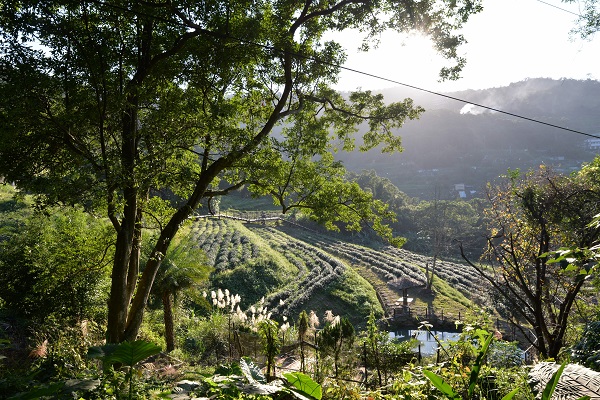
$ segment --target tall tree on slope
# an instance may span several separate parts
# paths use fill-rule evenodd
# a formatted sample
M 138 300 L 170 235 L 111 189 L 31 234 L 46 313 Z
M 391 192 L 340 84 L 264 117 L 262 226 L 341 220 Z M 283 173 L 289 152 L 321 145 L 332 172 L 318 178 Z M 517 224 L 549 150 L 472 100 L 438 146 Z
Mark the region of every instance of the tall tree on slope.
M 475 264 L 463 253 L 463 257 L 481 276 L 487 280 L 500 296 L 505 307 L 505 315 L 539 353 L 544 358 L 556 358 L 564 344 L 565 335 L 572 313 L 572 309 L 580 295 L 592 265 L 586 262 L 579 265 L 555 261 L 553 254 L 567 248 L 574 249 L 588 249 L 600 239 L 600 227 L 588 227 L 600 205 L 600 158 L 596 158 L 593 162 L 585 166 L 576 174 L 565 176 L 557 174 L 544 166 L 524 176 L 514 172 L 498 185 L 490 185 L 488 193 L 489 205 L 487 212 L 490 224 L 485 266 Z M 528 328 L 533 330 L 533 338 L 528 333 Z
M 358 29 L 365 34 L 365 46 L 386 28 L 404 32 L 419 30 L 430 36 L 440 52 L 454 63 L 440 72 L 443 78 L 455 78 L 465 62 L 456 51 L 465 38 L 455 33 L 470 15 L 481 10 L 480 0 L 383 0 L 295 1 L 289 0 L 125 1 L 119 0 L 59 1 L 7 0 L 0 7 L 0 120 L 0 173 L 26 190 L 40 195 L 38 204 L 81 203 L 91 211 L 101 211 L 108 215 L 117 233 L 108 312 L 107 340 L 112 343 L 136 338 L 149 294 L 163 257 L 180 226 L 205 199 L 221 196 L 244 185 L 257 194 L 271 194 L 284 212 L 296 207 L 331 227 L 337 221 L 357 230 L 365 220 L 383 235 L 391 235 L 383 220 L 388 215 L 384 205 L 343 178 L 344 170 L 330 154 L 334 144 L 351 149 L 357 125 L 364 122 L 369 126 L 363 137 L 363 150 L 379 146 L 388 152 L 401 150 L 401 142 L 392 131 L 424 111 L 409 100 L 385 106 L 381 96 L 359 90 L 345 98 L 330 88 L 346 55 L 338 43 L 323 40 L 326 30 Z M 141 275 L 139 266 L 143 227 L 153 223 L 159 234 Z M 171 191 L 181 200 L 168 203 L 156 195 L 161 191 Z

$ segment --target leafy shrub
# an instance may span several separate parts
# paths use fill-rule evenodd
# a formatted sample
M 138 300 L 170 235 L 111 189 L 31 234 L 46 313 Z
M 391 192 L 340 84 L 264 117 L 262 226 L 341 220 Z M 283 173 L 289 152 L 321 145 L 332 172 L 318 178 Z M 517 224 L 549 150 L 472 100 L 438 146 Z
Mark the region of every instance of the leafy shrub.
M 587 367 L 596 371 L 600 371 L 600 320 L 589 324 L 586 328 L 581 338 L 571 349 L 572 360 L 578 362 Z
M 84 321 L 71 325 L 66 325 L 63 321 L 49 316 L 44 324 L 30 327 L 31 335 L 27 338 L 30 343 L 29 362 L 13 363 L 6 370 L 0 369 L 0 393 L 5 396 L 19 392 L 40 389 L 40 393 L 49 392 L 60 389 L 60 386 L 52 386 L 44 385 L 45 382 L 67 379 L 85 374 L 96 366 L 85 357 L 88 348 L 101 342 L 104 336 L 103 328 L 92 321 Z
M 67 209 L 55 209 L 51 215 L 36 214 L 27 219 L 19 232 L 0 244 L 0 296 L 6 308 L 18 315 L 41 322 L 51 314 L 68 322 L 75 320 L 95 320 L 102 319 L 106 310 L 106 296 L 108 292 L 109 278 L 107 267 L 111 261 L 106 255 L 107 246 L 113 233 L 109 225 L 86 214 L 82 210 L 71 208 Z
M 229 331 L 229 323 L 227 315 L 216 312 L 206 319 L 192 318 L 186 322 L 186 331 L 182 346 L 192 359 L 207 362 L 213 360 L 217 362 L 225 358 L 228 354 L 229 339 L 228 335 Z
M 524 354 L 523 350 L 519 349 L 517 342 L 494 341 L 490 346 L 487 356 L 487 363 L 492 366 L 498 368 L 508 368 L 520 366 L 524 363 Z

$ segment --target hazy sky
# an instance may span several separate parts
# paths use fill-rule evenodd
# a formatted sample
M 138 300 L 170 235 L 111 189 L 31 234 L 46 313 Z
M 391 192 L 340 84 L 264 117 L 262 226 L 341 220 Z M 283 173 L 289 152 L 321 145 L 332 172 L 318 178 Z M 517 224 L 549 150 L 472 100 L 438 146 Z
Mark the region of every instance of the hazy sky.
M 438 74 L 445 61 L 435 53 L 427 39 L 419 37 L 408 39 L 402 47 L 402 37 L 396 34 L 384 34 L 379 49 L 365 53 L 355 52 L 360 43 L 360 36 L 347 32 L 334 36 L 348 51 L 347 67 L 430 90 L 443 91 L 484 88 L 502 86 L 528 78 L 547 77 L 551 78 L 600 79 L 600 35 L 591 40 L 584 40 L 569 33 L 576 25 L 577 16 L 535 0 L 483 0 L 484 11 L 472 17 L 465 26 L 464 34 L 469 43 L 459 50 L 467 59 L 467 65 L 459 81 L 438 83 Z M 364 90 L 398 86 L 392 82 L 387 82 L 344 70 L 337 88 L 341 90 L 351 90 L 361 86 Z M 577 4 L 565 4 L 558 0 L 543 0 L 574 13 L 580 12 Z

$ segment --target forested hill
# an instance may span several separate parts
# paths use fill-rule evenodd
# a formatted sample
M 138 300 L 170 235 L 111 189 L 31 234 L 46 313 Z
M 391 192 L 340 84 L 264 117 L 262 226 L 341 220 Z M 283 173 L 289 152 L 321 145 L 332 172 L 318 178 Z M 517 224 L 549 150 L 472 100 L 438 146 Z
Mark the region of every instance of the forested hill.
M 556 80 L 545 78 L 536 78 L 513 83 L 508 86 L 476 90 L 468 90 L 456 92 L 444 93 L 449 96 L 513 113 L 535 118 L 555 118 L 562 115 L 561 119 L 566 126 L 576 129 L 600 128 L 600 115 L 596 112 L 600 106 L 600 82 L 593 80 L 574 80 L 570 79 Z M 460 112 L 467 103 L 462 102 L 424 92 L 398 87 L 381 91 L 387 101 L 397 101 L 406 97 L 411 97 L 428 111 L 443 109 L 451 111 Z M 478 107 L 470 109 L 474 113 L 490 112 Z
M 399 132 L 403 139 L 404 153 L 382 156 L 379 152 L 340 154 L 340 158 L 352 172 L 372 168 L 381 176 L 387 177 L 397 186 L 411 196 L 430 198 L 435 191 L 448 197 L 457 196 L 452 191 L 454 184 L 463 184 L 475 191 L 481 191 L 485 184 L 506 172 L 508 168 L 525 170 L 545 163 L 565 172 L 579 168 L 583 162 L 590 161 L 595 154 L 586 141 L 590 137 L 492 111 L 450 99 L 405 88 L 395 88 L 381 91 L 389 102 L 409 97 L 427 110 L 419 120 L 408 122 Z M 600 136 L 600 115 L 596 112 L 600 107 L 600 82 L 591 80 L 580 81 L 574 80 L 530 79 L 504 87 L 448 93 L 449 96 L 571 129 Z

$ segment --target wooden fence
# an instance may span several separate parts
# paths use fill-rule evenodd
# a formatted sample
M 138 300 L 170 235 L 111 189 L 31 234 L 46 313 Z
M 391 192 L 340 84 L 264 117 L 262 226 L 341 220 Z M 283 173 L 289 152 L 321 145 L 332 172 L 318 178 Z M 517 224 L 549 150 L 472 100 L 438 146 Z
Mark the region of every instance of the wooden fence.
M 229 210 L 221 213 L 215 214 L 194 215 L 192 218 L 196 219 L 207 218 L 214 218 L 219 219 L 223 218 L 242 221 L 244 222 L 251 223 L 264 222 L 268 221 L 283 220 L 288 218 L 286 215 L 278 212 L 268 211 L 233 211 Z

